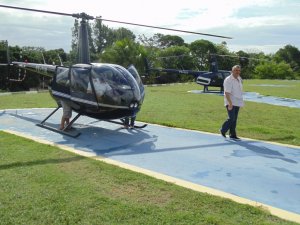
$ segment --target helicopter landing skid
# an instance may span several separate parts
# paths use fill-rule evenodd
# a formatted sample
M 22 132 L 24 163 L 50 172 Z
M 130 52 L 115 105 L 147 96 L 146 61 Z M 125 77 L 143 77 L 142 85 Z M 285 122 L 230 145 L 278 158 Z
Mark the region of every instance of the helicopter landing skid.
M 48 115 L 41 123 L 37 124 L 36 125 L 43 128 L 59 133 L 65 135 L 75 138 L 76 138 L 82 133 L 76 132 L 74 128 L 72 128 L 72 124 L 78 119 L 81 114 L 80 113 L 76 115 L 76 117 L 62 130 L 60 130 L 56 128 L 49 126 L 45 124 L 46 120 L 47 120 L 62 106 L 58 106 L 55 110 Z
M 125 126 L 124 125 L 124 119 L 121 119 L 121 122 L 110 120 L 106 120 L 106 122 L 114 123 L 117 124 Z M 139 128 L 140 129 L 144 128 L 149 124 L 145 124 L 141 125 L 140 126 L 138 125 L 134 125 L 134 128 Z
M 144 124 L 140 126 L 136 125 L 134 125 L 134 128 L 139 128 L 140 129 L 144 128 L 149 124 Z

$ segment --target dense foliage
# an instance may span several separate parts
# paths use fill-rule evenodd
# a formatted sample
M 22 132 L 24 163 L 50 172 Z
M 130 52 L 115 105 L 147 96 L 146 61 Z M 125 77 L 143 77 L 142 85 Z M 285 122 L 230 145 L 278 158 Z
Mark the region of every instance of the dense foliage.
M 137 40 L 133 32 L 125 28 L 114 29 L 102 24 L 102 21 L 98 20 L 94 23 L 88 25 L 91 60 L 94 62 L 102 62 L 115 63 L 127 67 L 132 63 L 136 66 L 141 75 L 148 75 L 144 83 L 159 83 L 182 82 L 193 79 L 193 76 L 170 74 L 147 74 L 145 62 L 146 57 L 154 67 L 190 70 L 210 70 L 211 55 L 215 53 L 219 69 L 228 70 L 235 64 L 240 64 L 243 69 L 243 77 L 247 79 L 300 79 L 300 50 L 293 46 L 287 45 L 280 49 L 274 54 L 267 55 L 262 52 L 256 53 L 248 53 L 243 51 L 233 52 L 229 51 L 226 42 L 217 44 L 206 40 L 200 39 L 188 44 L 181 37 L 174 35 L 165 35 L 158 33 L 149 38 L 144 35 L 140 35 Z M 78 32 L 79 21 L 75 20 L 74 26 L 72 29 L 72 49 L 68 54 L 62 49 L 56 49 L 47 51 L 43 48 L 10 46 L 4 41 L 0 42 L 0 63 L 8 63 L 6 48 L 10 51 L 8 55 L 10 61 L 27 61 L 36 63 L 61 64 L 68 66 L 77 62 L 77 54 Z M 0 89 L 13 91 L 24 90 L 28 90 L 31 88 L 44 88 L 50 80 L 47 78 L 43 78 L 31 72 L 13 69 L 1 66 L 0 69 Z M 11 82 L 6 78 L 22 80 L 24 82 Z

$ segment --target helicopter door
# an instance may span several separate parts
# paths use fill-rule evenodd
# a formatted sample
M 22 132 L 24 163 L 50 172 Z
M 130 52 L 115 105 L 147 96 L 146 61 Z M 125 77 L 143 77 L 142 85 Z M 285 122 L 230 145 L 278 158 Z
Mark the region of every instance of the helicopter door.
M 216 82 L 214 83 L 218 86 L 222 86 L 223 84 L 224 76 L 222 72 L 218 72 L 216 78 Z
M 56 74 L 51 84 L 52 94 L 57 97 L 59 98 L 70 99 L 70 85 L 69 72 L 69 68 L 65 67 L 60 67 L 60 66 L 56 68 Z
M 92 93 L 88 93 L 87 88 L 88 90 L 88 85 L 90 80 L 91 68 L 88 64 L 84 67 L 79 66 L 77 67 L 75 66 L 71 68 L 71 74 L 70 72 L 71 82 L 71 92 L 70 90 L 72 101 L 80 108 L 86 108 L 93 107 L 91 108 L 97 107 L 97 102 L 94 95 Z

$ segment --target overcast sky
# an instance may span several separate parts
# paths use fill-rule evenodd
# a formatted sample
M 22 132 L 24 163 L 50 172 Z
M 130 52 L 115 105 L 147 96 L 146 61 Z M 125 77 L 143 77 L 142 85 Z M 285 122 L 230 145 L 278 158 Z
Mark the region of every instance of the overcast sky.
M 230 51 L 237 51 L 273 53 L 288 44 L 295 46 L 300 50 L 300 0 L 186 0 L 182 1 L 156 0 L 147 1 L 137 0 L 86 0 L 80 1 L 46 0 L 0 0 L 0 5 L 5 5 L 68 13 L 79 13 L 84 12 L 92 16 L 100 16 L 104 19 L 108 19 L 171 28 L 232 37 L 233 39 L 226 39 L 159 30 L 105 22 L 103 23 L 111 28 L 126 27 L 137 35 L 144 34 L 149 37 L 156 33 L 176 35 L 181 37 L 188 43 L 198 39 L 205 39 L 217 44 L 226 41 Z M 44 47 L 46 50 L 63 48 L 67 53 L 70 49 L 72 35 L 71 30 L 74 24 L 74 18 L 70 17 L 47 14 L 9 9 L 0 7 L 0 40 L 8 40 L 9 45 Z

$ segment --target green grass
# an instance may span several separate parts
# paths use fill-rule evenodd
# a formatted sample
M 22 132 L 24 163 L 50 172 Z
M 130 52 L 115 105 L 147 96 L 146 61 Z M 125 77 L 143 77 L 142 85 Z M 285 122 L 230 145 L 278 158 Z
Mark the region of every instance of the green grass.
M 221 96 L 206 94 L 192 94 L 187 91 L 201 89 L 203 87 L 195 84 L 189 85 L 162 86 L 154 87 L 147 87 L 145 101 L 141 111 L 138 115 L 137 119 L 147 122 L 161 124 L 174 127 L 179 127 L 210 132 L 217 133 L 221 125 L 227 117 L 227 114 L 223 104 L 223 97 Z M 239 119 L 237 129 L 238 135 L 244 137 L 276 142 L 300 146 L 300 123 L 299 108 L 292 108 L 252 102 L 246 102 L 245 107 L 240 110 Z M 277 92 L 272 93 L 281 88 L 251 86 L 255 81 L 244 81 L 245 91 L 258 91 L 252 89 L 260 88 L 264 88 L 264 94 L 271 93 L 276 96 L 283 97 L 290 97 L 300 99 L 300 82 L 296 83 L 291 83 L 291 85 L 298 85 L 297 88 L 283 88 L 287 91 L 281 93 L 286 93 L 281 95 Z M 280 82 L 285 84 L 289 81 L 282 81 Z M 267 81 L 259 81 L 262 83 L 267 83 Z
M 190 190 L 140 174 L 70 153 L 51 146 L 40 144 L 0 131 L 0 224 L 173 224 L 295 224 L 278 218 L 259 208 L 246 205 L 239 204 L 229 200 Z M 141 111 L 138 115 L 138 120 L 170 126 L 206 131 L 216 133 L 226 116 L 222 97 L 213 95 L 191 94 L 187 90 L 203 89 L 197 84 L 157 87 L 147 87 L 145 101 Z M 241 110 L 237 132 L 241 136 L 290 144 L 300 145 L 299 116 L 299 109 L 246 102 L 246 107 Z M 56 104 L 47 92 L 37 94 L 25 94 L 0 96 L 0 109 L 20 108 L 56 107 Z M 256 91 L 262 94 L 300 99 L 298 83 L 290 83 L 297 88 L 280 88 L 253 86 L 251 84 L 266 84 L 270 81 L 251 81 L 244 81 L 244 91 Z M 289 81 L 273 81 L 282 84 Z
M 267 95 L 274 96 L 289 98 L 296 99 L 300 100 L 300 80 L 244 80 L 244 87 L 245 91 L 252 92 L 257 92 L 263 95 Z M 258 85 L 270 85 L 270 84 L 275 86 L 255 86 Z
M 241 204 L 225 199 L 193 191 L 137 173 L 125 170 L 121 168 L 73 154 L 56 148 L 2 132 L 0 132 L 0 212 L 1 224 L 114 224 L 218 224 L 222 225 L 249 224 L 295 224 L 278 218 L 259 208 Z
M 0 109 L 9 109 L 28 108 L 46 108 L 53 107 L 53 108 L 57 106 L 56 102 L 52 99 L 49 93 L 50 92 L 41 92 L 43 93 L 23 94 L 4 95 L 0 95 L 0 100 L 1 104 L 0 105 Z

